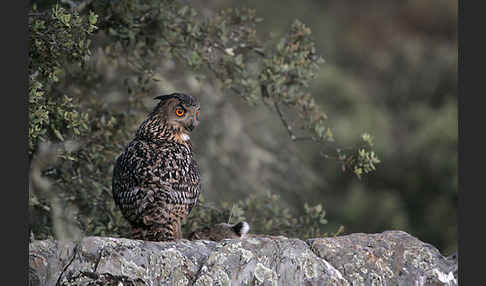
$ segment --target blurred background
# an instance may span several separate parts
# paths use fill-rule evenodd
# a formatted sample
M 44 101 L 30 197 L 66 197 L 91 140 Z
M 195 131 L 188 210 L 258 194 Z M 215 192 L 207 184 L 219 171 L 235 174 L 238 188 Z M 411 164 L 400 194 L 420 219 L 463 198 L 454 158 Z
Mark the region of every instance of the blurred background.
M 202 96 L 205 116 L 195 138 L 195 144 L 204 175 L 204 194 L 212 200 L 231 200 L 243 198 L 249 193 L 270 189 L 296 208 L 301 210 L 304 202 L 323 202 L 330 233 L 343 224 L 346 233 L 363 232 L 370 233 L 393 229 L 403 230 L 439 248 L 443 253 L 448 254 L 457 248 L 458 145 L 457 90 L 457 0 L 430 0 L 390 1 L 382 0 L 360 1 L 341 0 L 337 1 L 220 1 L 193 2 L 199 10 L 243 6 L 255 8 L 259 17 L 264 18 L 257 29 L 266 33 L 282 33 L 296 17 L 311 28 L 318 52 L 326 61 L 312 87 L 312 94 L 328 115 L 336 139 L 344 145 L 350 144 L 364 131 L 373 134 L 377 153 L 382 162 L 375 173 L 361 180 L 349 174 L 341 172 L 337 163 L 319 157 L 319 147 L 311 143 L 290 141 L 276 114 L 263 107 L 257 108 L 250 107 L 238 99 L 219 101 L 219 96 Z M 218 112 L 211 111 L 215 106 L 219 106 Z
M 256 15 L 264 20 L 256 26 L 261 38 L 284 33 L 296 18 L 311 28 L 317 51 L 326 60 L 311 87 L 311 93 L 328 117 L 328 125 L 332 127 L 335 138 L 341 146 L 352 146 L 364 131 L 374 136 L 375 150 L 381 161 L 374 173 L 360 180 L 350 172 L 342 172 L 340 163 L 320 156 L 321 146 L 305 141 L 291 141 L 277 114 L 262 104 L 253 107 L 236 96 L 223 94 L 220 83 L 210 77 L 200 80 L 181 66 L 162 58 L 157 73 L 157 86 L 148 96 L 144 93 L 139 109 L 126 107 L 135 100 L 122 86 L 123 65 L 106 57 L 101 49 L 103 38 L 93 38 L 92 75 L 87 75 L 88 88 L 73 85 L 77 78 L 70 78 L 56 88 L 74 97 L 86 98 L 90 95 L 103 96 L 102 110 L 118 110 L 134 122 L 126 131 L 131 136 L 146 114 L 156 103 L 152 98 L 157 95 L 178 91 L 196 95 L 201 101 L 201 123 L 191 137 L 202 174 L 203 195 L 206 202 L 236 202 L 268 191 L 281 197 L 279 203 L 301 215 L 306 213 L 305 205 L 322 204 L 326 217 L 325 232 L 334 233 L 343 225 L 345 234 L 360 232 L 375 233 L 387 230 L 402 230 L 437 247 L 444 255 L 457 250 L 458 144 L 457 93 L 457 1 L 448 0 L 368 1 L 334 0 L 328 1 L 248 0 L 211 0 L 207 1 L 183 1 L 208 18 L 218 10 L 229 7 L 247 7 L 256 9 Z M 102 202 L 111 202 L 109 183 L 114 159 L 130 140 L 124 139 L 119 142 L 106 135 L 110 143 L 104 149 L 85 150 L 100 155 L 96 164 L 105 166 L 94 177 L 86 178 L 72 170 L 59 175 L 54 169 L 43 172 L 68 191 L 74 183 L 93 190 L 100 200 L 94 200 L 88 195 L 79 200 L 79 192 L 61 197 L 61 201 L 71 202 L 92 218 L 104 221 L 105 228 L 92 227 L 86 234 L 114 235 L 103 230 L 124 222 L 108 215 L 116 211 L 113 205 L 107 206 Z M 31 230 L 40 238 L 38 225 L 50 224 L 46 207 L 30 197 Z M 117 126 L 101 110 L 93 124 Z M 63 164 L 64 170 L 93 169 L 67 162 Z M 52 5 L 54 1 L 31 1 L 40 7 Z M 88 135 L 97 140 L 99 132 Z M 107 216 L 93 215 L 99 211 Z

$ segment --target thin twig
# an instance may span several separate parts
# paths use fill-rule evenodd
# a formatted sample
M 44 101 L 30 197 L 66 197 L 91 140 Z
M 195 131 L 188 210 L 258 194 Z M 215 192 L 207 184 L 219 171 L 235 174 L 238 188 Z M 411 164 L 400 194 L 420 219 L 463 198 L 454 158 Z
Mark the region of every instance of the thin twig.
M 73 252 L 74 252 L 72 257 L 68 264 L 64 267 L 63 271 L 61 272 L 55 285 L 61 285 L 58 283 L 60 283 L 62 276 L 67 269 L 72 263 L 73 262 L 76 255 L 78 251 L 78 248 L 79 244 L 76 244 L 73 250 Z
M 103 256 L 104 250 L 104 249 L 103 247 L 100 251 L 100 253 L 98 258 L 94 266 L 93 272 L 96 273 L 97 271 L 97 269 L 101 260 Z
M 227 222 L 229 225 L 232 216 L 234 205 L 235 204 L 233 204 L 231 209 L 229 219 L 228 217 L 228 222 Z
M 292 131 L 292 127 L 289 125 L 287 121 L 284 117 L 282 112 L 281 111 L 277 102 L 273 102 L 273 104 L 282 123 L 285 126 L 288 133 L 290 137 L 293 141 L 297 140 L 297 138 Z
M 318 140 L 314 137 L 296 137 L 292 130 L 292 128 L 285 118 L 277 102 L 273 102 L 273 104 L 278 115 L 283 125 L 285 126 L 288 133 L 292 141 L 312 141 L 324 145 L 324 142 Z M 332 156 L 327 154 L 322 150 L 321 149 L 320 154 L 320 155 L 327 159 L 339 160 L 341 159 L 337 156 Z M 324 148 L 329 148 L 328 146 L 324 146 Z

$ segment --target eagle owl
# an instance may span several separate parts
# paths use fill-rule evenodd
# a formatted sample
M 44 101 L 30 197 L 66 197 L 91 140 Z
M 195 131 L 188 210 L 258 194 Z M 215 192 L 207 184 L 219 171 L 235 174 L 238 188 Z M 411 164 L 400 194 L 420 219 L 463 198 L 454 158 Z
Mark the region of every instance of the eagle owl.
M 181 220 L 187 217 L 198 200 L 201 186 L 199 168 L 193 157 L 192 146 L 190 140 L 190 133 L 199 123 L 199 116 L 200 106 L 196 97 L 179 93 L 155 97 L 160 101 L 136 131 L 135 137 L 117 159 L 114 167 L 112 185 L 113 198 L 123 215 L 130 222 L 132 229 L 132 238 L 153 241 L 163 241 L 181 239 Z

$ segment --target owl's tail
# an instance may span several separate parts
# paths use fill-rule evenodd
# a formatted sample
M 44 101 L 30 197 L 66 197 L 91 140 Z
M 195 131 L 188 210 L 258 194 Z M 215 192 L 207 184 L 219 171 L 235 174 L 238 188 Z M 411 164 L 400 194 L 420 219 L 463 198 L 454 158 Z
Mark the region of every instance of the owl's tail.
M 162 225 L 157 224 L 148 226 L 140 226 L 132 227 L 132 231 L 131 238 L 134 239 L 149 241 L 171 241 L 176 240 L 182 238 L 182 236 L 179 222 L 173 221 L 175 222 Z

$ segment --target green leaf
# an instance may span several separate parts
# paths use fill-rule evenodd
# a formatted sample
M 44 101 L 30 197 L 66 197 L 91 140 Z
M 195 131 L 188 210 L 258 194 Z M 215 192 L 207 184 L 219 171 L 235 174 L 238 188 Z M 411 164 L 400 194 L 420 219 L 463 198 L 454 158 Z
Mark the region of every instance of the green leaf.
M 98 19 L 98 14 L 97 16 L 94 12 L 90 11 L 88 18 L 90 24 L 93 25 L 97 23 Z
M 55 135 L 60 141 L 64 141 L 64 137 L 62 135 L 59 130 L 55 129 L 53 131 Z

